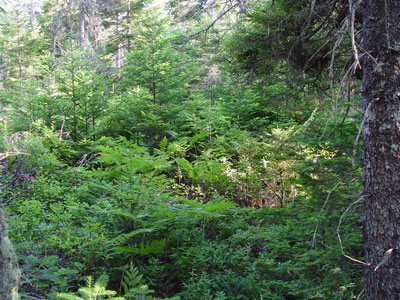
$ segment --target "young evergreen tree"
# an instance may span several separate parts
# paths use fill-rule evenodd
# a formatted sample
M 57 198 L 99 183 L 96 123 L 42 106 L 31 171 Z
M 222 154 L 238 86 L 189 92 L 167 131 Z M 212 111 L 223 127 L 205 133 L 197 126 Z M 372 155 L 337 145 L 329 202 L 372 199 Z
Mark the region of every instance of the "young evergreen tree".
M 35 103 L 44 94 L 41 88 L 45 86 L 44 82 L 43 63 L 45 60 L 47 50 L 46 39 L 43 38 L 37 24 L 32 24 L 30 15 L 9 6 L 6 13 L 1 16 L 0 30 L 1 73 L 0 82 L 1 86 L 0 93 L 0 101 L 3 105 L 8 106 L 13 113 L 9 118 L 17 130 L 27 130 L 32 122 L 38 117 L 35 113 Z
M 13 93 L 25 86 L 24 81 L 37 75 L 36 69 L 40 63 L 39 58 L 42 54 L 44 50 L 44 46 L 37 28 L 30 26 L 29 19 L 19 11 L 11 8 L 1 17 L 0 26 L 0 50 L 2 63 L 1 65 L 2 71 L 1 79 L 2 87 Z
M 182 103 L 190 94 L 190 85 L 196 81 L 198 73 L 198 69 L 194 60 L 191 60 L 189 56 L 179 49 L 182 47 L 176 43 L 178 33 L 171 30 L 167 19 L 161 19 L 154 14 L 151 14 L 146 17 L 135 24 L 135 32 L 132 33 L 134 37 L 132 40 L 132 51 L 127 54 L 127 63 L 123 70 L 122 89 L 141 87 L 146 89 L 151 92 L 153 104 L 167 104 L 171 102 Z
M 75 141 L 84 136 L 95 136 L 96 124 L 97 121 L 104 111 L 107 105 L 106 97 L 107 81 L 104 73 L 102 73 L 90 62 L 82 58 L 81 53 L 76 51 L 64 56 L 64 61 L 58 68 L 56 78 L 57 87 L 59 92 L 58 99 L 64 113 L 66 114 L 67 122 L 66 128 L 72 129 L 72 137 Z

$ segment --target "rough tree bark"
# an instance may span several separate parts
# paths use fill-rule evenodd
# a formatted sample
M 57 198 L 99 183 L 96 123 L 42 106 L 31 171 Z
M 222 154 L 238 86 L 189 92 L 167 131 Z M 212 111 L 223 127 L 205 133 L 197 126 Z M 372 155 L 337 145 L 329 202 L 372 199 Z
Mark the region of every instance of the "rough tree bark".
M 367 300 L 400 300 L 400 133 L 400 0 L 364 0 L 363 7 L 363 50 L 367 53 L 363 54 L 363 86 L 362 90 L 366 119 L 364 131 L 364 182 L 365 204 L 364 237 L 366 254 L 366 278 L 365 295 Z
M 7 300 L 16 299 L 18 291 L 19 280 L 21 275 L 19 269 L 16 255 L 10 242 L 6 234 L 6 229 L 5 216 L 4 212 L 0 208 L 0 299 Z
M 79 3 L 79 36 L 80 48 L 82 52 L 84 51 L 85 47 L 85 9 L 84 0 L 80 0 Z

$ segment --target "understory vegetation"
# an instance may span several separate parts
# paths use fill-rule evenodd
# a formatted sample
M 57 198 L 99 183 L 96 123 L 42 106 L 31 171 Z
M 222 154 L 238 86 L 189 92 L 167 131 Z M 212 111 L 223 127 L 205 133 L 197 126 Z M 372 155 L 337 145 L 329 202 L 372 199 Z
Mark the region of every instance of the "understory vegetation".
M 191 299 L 195 300 L 254 299 L 282 300 L 305 299 L 359 299 L 363 289 L 363 266 L 348 258 L 361 259 L 363 255 L 361 232 L 362 153 L 358 136 L 361 118 L 357 79 L 351 78 L 345 84 L 336 78 L 347 64 L 348 44 L 337 47 L 339 67 L 329 70 L 325 63 L 327 52 L 319 58 L 323 35 L 319 33 L 299 50 L 312 56 L 305 69 L 286 55 L 298 22 L 309 17 L 295 13 L 310 5 L 307 1 L 278 0 L 274 3 L 260 1 L 245 7 L 245 1 L 210 4 L 169 1 L 162 10 L 143 1 L 117 1 L 108 7 L 100 1 L 45 1 L 33 22 L 27 8 L 5 7 L 1 17 L 1 52 L 3 56 L 0 96 L 1 121 L 0 126 L 0 202 L 7 214 L 8 234 L 18 256 L 22 275 L 20 293 L 21 299 Z M 297 17 L 292 28 L 280 20 Z M 283 45 L 271 37 L 280 33 Z M 318 26 L 318 22 L 310 17 L 309 25 Z M 269 31 L 271 39 L 257 35 Z M 79 24 L 86 26 L 83 36 Z

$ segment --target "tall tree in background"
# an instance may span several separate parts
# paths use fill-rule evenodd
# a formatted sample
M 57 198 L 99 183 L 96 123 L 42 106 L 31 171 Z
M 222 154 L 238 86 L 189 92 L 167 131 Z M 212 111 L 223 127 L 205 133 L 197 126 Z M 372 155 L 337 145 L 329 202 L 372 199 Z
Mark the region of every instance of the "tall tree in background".
M 43 44 L 37 30 L 29 25 L 29 16 L 23 15 L 20 11 L 10 9 L 1 17 L 0 30 L 0 41 L 1 65 L 1 86 L 4 88 L 15 92 L 20 89 L 24 85 L 23 81 L 35 75 L 35 70 L 39 63 L 38 58 L 44 50 Z
M 103 24 L 110 33 L 107 43 L 108 52 L 116 56 L 114 65 L 118 69 L 123 66 L 126 59 L 124 51 L 130 52 L 132 45 L 132 27 L 131 25 L 133 18 L 139 18 L 138 15 L 148 0 L 116 0 L 108 2 L 108 5 L 99 5 L 102 7 L 101 12 L 102 12 Z
M 58 1 L 50 0 L 45 3 L 43 11 L 45 17 L 41 24 L 48 29 L 51 36 L 52 42 L 51 51 L 54 56 L 67 54 L 70 47 L 79 47 L 83 51 L 91 51 L 96 48 L 103 40 L 102 29 L 99 13 L 99 8 L 97 2 L 93 0 L 76 0 Z
M 123 72 L 124 79 L 122 80 L 123 88 L 134 88 L 138 87 L 146 89 L 152 94 L 153 104 L 167 104 L 171 102 L 180 103 L 189 96 L 189 87 L 197 78 L 198 69 L 196 63 L 185 52 L 181 51 L 183 47 L 178 44 L 180 32 L 171 30 L 171 25 L 167 19 L 163 19 L 151 14 L 142 19 L 138 20 L 135 24 L 134 38 L 132 40 L 132 51 L 127 54 L 127 62 Z
M 400 217 L 400 106 L 400 31 L 399 22 L 400 2 L 393 0 L 369 0 L 364 3 L 363 16 L 363 47 L 366 53 L 363 57 L 363 91 L 365 120 L 364 143 L 364 172 L 365 222 L 364 233 L 367 265 L 366 272 L 366 299 L 398 300 L 400 296 L 400 227 L 399 223 Z

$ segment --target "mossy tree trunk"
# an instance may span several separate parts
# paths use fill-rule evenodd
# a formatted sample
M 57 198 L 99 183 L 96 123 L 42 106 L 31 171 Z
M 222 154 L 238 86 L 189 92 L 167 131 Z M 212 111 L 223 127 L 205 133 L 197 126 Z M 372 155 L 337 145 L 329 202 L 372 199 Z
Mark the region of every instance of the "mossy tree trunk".
M 5 216 L 4 212 L 0 208 L 0 299 L 7 300 L 16 299 L 18 291 L 18 287 L 20 278 L 20 272 L 16 255 L 10 241 L 6 235 L 6 229 L 7 231 Z
M 364 189 L 365 209 L 364 236 L 366 252 L 366 280 L 365 295 L 367 300 L 400 300 L 400 294 L 400 130 L 400 0 L 366 0 L 363 4 L 363 52 L 363 93 L 365 118 L 364 139 Z

